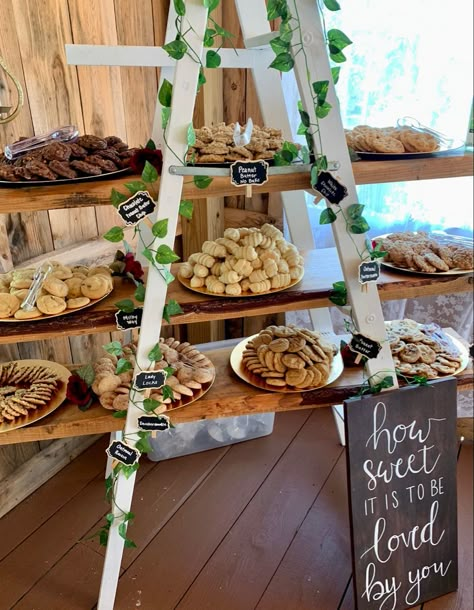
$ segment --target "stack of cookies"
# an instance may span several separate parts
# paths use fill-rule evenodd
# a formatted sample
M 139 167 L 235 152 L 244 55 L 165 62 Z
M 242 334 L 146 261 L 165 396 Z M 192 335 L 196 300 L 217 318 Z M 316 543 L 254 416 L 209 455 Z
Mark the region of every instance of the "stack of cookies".
M 158 414 L 176 408 L 193 401 L 209 388 L 215 376 L 215 371 L 214 367 L 209 359 L 188 342 L 180 342 L 172 338 L 165 339 L 161 338 L 160 343 L 162 359 L 155 363 L 155 370 L 173 369 L 173 374 L 167 376 L 166 385 L 173 391 L 173 399 L 164 397 L 161 389 L 152 390 L 149 397 L 162 403 L 155 411 Z M 136 344 L 130 343 L 123 347 L 123 357 L 129 361 L 133 368 L 125 373 L 116 374 L 117 357 L 109 354 L 97 361 L 94 365 L 95 378 L 91 388 L 99 398 L 100 403 L 105 409 L 122 410 L 127 410 L 129 402 L 129 396 L 135 364 Z
M 462 360 L 459 349 L 453 344 L 449 337 L 438 327 L 434 333 L 428 325 L 421 325 L 410 319 L 386 322 L 388 340 L 389 340 L 396 371 L 404 376 L 422 376 L 431 379 L 454 374 L 459 370 Z
M 333 359 L 337 352 L 337 347 L 325 341 L 317 331 L 312 331 L 292 325 L 287 326 L 269 326 L 254 337 L 246 344 L 242 359 L 242 365 L 252 382 L 272 390 L 287 391 L 309 390 L 325 385 L 329 377 Z
M 35 307 L 29 311 L 21 309 L 21 304 L 26 297 L 32 284 L 36 269 L 31 267 L 11 271 L 5 274 L 0 274 L 0 319 L 14 318 L 18 320 L 27 320 L 39 318 L 50 315 L 57 315 L 67 310 L 71 310 L 83 307 L 111 292 L 113 288 L 112 272 L 109 267 L 105 266 L 88 267 L 83 265 L 66 266 L 56 261 L 51 261 L 52 269 L 43 283 L 39 293 Z
M 371 127 L 367 125 L 360 125 L 351 130 L 345 130 L 347 145 L 356 152 L 367 152 L 392 154 L 415 153 L 427 153 L 436 151 L 439 147 L 439 142 L 434 136 L 429 133 L 405 127 L 387 127 L 381 128 Z
M 473 248 L 455 244 L 445 243 L 438 238 L 425 232 L 419 232 L 403 232 L 393 233 L 383 238 L 377 238 L 376 242 L 381 242 L 381 249 L 387 252 L 385 262 L 390 262 L 399 267 L 427 273 L 445 272 L 453 269 L 466 270 L 473 270 Z
M 285 240 L 281 231 L 273 225 L 265 224 L 260 228 L 229 228 L 224 231 L 224 236 L 213 241 L 205 241 L 202 246 L 202 251 L 191 255 L 186 262 L 180 266 L 178 275 L 190 288 L 200 289 L 213 295 L 236 296 L 267 293 L 273 290 L 280 290 L 301 279 L 303 275 L 303 259 L 295 246 Z
M 277 152 L 281 150 L 284 142 L 281 130 L 265 127 L 254 126 L 250 142 L 244 146 L 235 146 L 233 138 L 235 123 L 227 125 L 223 122 L 211 127 L 206 126 L 196 130 L 196 142 L 188 151 L 187 159 L 188 163 L 220 163 L 244 160 L 272 159 Z
M 0 423 L 10 423 L 29 414 L 49 404 L 51 400 L 56 394 L 62 382 L 54 371 L 42 365 L 27 366 L 19 365 L 16 361 L 0 365 Z

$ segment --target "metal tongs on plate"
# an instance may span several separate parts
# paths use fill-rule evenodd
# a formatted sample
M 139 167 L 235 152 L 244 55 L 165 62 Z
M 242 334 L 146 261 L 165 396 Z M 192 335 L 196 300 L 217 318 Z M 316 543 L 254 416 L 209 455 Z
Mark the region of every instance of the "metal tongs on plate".
M 12 144 L 6 145 L 4 149 L 5 156 L 10 160 L 14 160 L 25 153 L 47 145 L 53 142 L 68 142 L 75 139 L 79 134 L 77 127 L 73 125 L 58 128 L 47 133 L 22 140 Z
M 437 139 L 439 143 L 443 145 L 447 148 L 451 148 L 454 142 L 454 138 L 450 138 L 440 132 L 421 124 L 418 120 L 412 117 L 406 116 L 397 120 L 397 127 L 409 127 L 412 129 L 421 133 L 427 133 L 431 135 Z
M 253 122 L 251 118 L 248 118 L 245 130 L 242 133 L 240 123 L 236 122 L 234 127 L 233 138 L 235 146 L 240 147 L 244 146 L 250 143 L 252 135 L 253 129 Z
M 38 294 L 45 280 L 53 268 L 51 264 L 47 262 L 45 262 L 37 269 L 33 277 L 33 280 L 31 286 L 27 295 L 21 304 L 21 308 L 26 311 L 31 311 L 35 306 Z

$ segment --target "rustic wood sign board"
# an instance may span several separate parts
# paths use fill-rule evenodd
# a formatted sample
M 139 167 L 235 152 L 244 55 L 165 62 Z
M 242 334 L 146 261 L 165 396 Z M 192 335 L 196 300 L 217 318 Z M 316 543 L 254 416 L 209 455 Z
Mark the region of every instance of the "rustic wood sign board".
M 457 589 L 457 521 L 456 476 L 457 443 L 456 438 L 456 379 L 431 381 L 427 386 L 408 387 L 386 393 L 347 400 L 344 404 L 346 434 L 355 599 L 358 610 L 396 610 L 408 608 Z

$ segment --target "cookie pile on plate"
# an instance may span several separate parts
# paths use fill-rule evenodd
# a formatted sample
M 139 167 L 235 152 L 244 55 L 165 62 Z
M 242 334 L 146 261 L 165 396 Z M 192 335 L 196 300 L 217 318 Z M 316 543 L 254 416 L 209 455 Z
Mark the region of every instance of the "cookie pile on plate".
M 283 289 L 303 276 L 303 259 L 294 245 L 285 240 L 281 231 L 273 225 L 265 224 L 260 228 L 229 228 L 224 231 L 224 236 L 213 241 L 205 241 L 200 252 L 192 254 L 179 268 L 178 276 L 188 281 L 191 288 L 203 289 L 212 294 L 234 296 L 265 293 L 270 291 Z
M 67 266 L 55 261 L 50 261 L 53 268 L 46 278 L 40 290 L 36 305 L 30 312 L 20 308 L 21 304 L 26 297 L 31 286 L 36 269 L 31 267 L 12 271 L 5 274 L 0 274 L 0 319 L 13 317 L 18 320 L 25 320 L 39 318 L 45 315 L 56 315 L 68 310 L 84 307 L 95 300 L 103 297 L 113 289 L 112 271 L 106 266 L 87 267 L 83 265 Z
M 39 365 L 31 366 L 19 366 L 16 361 L 0 365 L 0 423 L 9 423 L 28 414 L 48 404 L 55 395 L 60 384 L 60 380 L 56 373 L 44 366 Z
M 444 243 L 434 236 L 422 231 L 418 232 L 403 232 L 393 233 L 383 238 L 376 238 L 375 242 L 381 242 L 381 248 L 388 253 L 385 260 L 399 267 L 428 273 L 445 272 L 452 269 L 469 270 L 473 268 L 473 249 L 466 246 Z
M 356 152 L 367 152 L 392 154 L 415 153 L 427 153 L 436 151 L 439 147 L 439 141 L 431 134 L 406 127 L 387 127 L 381 128 L 371 127 L 367 125 L 360 125 L 351 130 L 345 130 L 347 145 Z
M 209 359 L 188 342 L 180 342 L 172 338 L 165 339 L 161 338 L 160 343 L 162 359 L 155 363 L 155 370 L 173 369 L 173 374 L 167 376 L 166 385 L 173 391 L 173 398 L 164 398 L 161 389 L 155 389 L 151 391 L 150 398 L 159 401 L 162 405 L 154 411 L 159 414 L 195 399 L 202 391 L 207 389 L 214 378 L 215 374 L 214 367 Z M 133 377 L 133 369 L 124 373 L 116 374 L 117 357 L 108 354 L 101 358 L 93 365 L 95 376 L 92 389 L 99 398 L 100 403 L 105 409 L 122 410 L 128 409 L 130 389 Z M 135 361 L 136 345 L 132 343 L 123 347 L 124 356 L 135 368 Z
M 396 371 L 405 376 L 422 376 L 431 379 L 454 374 L 459 368 L 462 361 L 459 350 L 439 327 L 432 325 L 421 325 L 410 319 L 386 322 L 387 334 L 390 345 Z
M 323 339 L 320 333 L 295 326 L 269 326 L 248 342 L 243 353 L 243 365 L 247 372 L 258 378 L 262 382 L 278 390 L 303 390 L 320 387 L 326 383 L 329 377 L 332 362 L 337 350 L 336 346 L 329 343 Z
M 84 135 L 69 143 L 55 142 L 26 153 L 14 161 L 9 161 L 4 155 L 0 155 L 0 179 L 12 182 L 67 179 L 73 179 L 85 176 L 95 176 L 112 172 L 128 167 L 130 160 L 136 149 L 131 149 L 117 136 L 110 136 L 103 138 L 93 135 Z
M 244 146 L 235 146 L 233 136 L 235 123 L 227 125 L 223 122 L 213 126 L 205 126 L 195 131 L 196 137 L 196 142 L 188 151 L 187 159 L 188 163 L 216 163 L 233 162 L 239 160 L 245 160 L 272 159 L 277 152 L 281 150 L 284 142 L 281 130 L 265 127 L 254 126 L 250 143 Z

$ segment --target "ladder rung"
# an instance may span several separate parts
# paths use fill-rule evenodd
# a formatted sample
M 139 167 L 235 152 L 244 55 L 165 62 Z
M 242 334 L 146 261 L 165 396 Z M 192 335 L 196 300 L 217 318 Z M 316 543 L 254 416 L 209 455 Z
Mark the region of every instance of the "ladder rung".
M 253 37 L 245 40 L 245 45 L 247 49 L 252 49 L 264 47 L 268 47 L 270 41 L 279 36 L 279 32 L 271 32 L 265 34 Z

